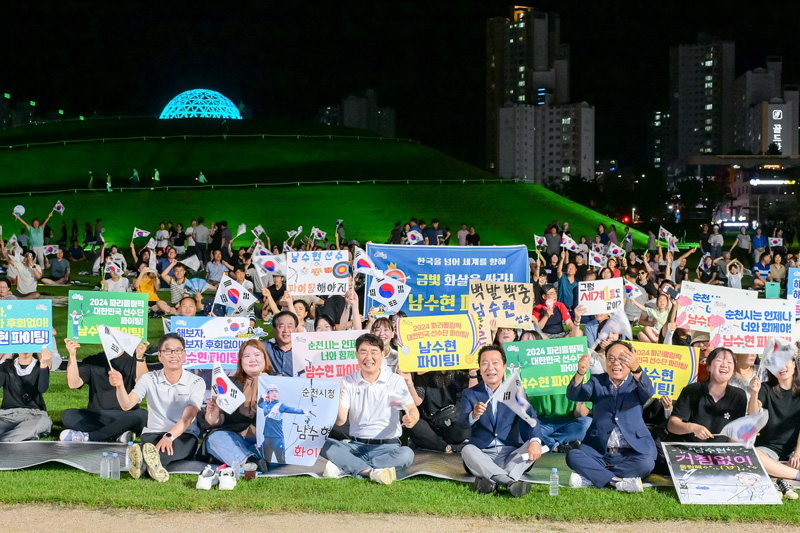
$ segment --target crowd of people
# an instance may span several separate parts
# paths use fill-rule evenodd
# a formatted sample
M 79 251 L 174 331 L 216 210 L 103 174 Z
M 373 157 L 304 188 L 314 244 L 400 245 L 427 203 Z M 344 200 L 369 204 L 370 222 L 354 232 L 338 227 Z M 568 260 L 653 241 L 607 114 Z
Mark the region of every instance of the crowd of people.
M 264 473 L 283 452 L 280 448 L 256 449 L 256 415 L 268 398 L 259 398 L 259 375 L 296 376 L 292 361 L 292 332 L 367 329 L 355 342 L 359 370 L 343 379 L 336 426 L 321 451 L 327 477 L 357 476 L 387 485 L 396 479 L 396 470 L 411 465 L 416 448 L 461 456 L 467 472 L 475 476 L 475 489 L 483 494 L 503 490 L 517 498 L 530 492 L 530 485 L 522 476 L 545 453 L 564 453 L 572 474 L 568 485 L 642 492 L 642 479 L 654 471 L 667 474 L 666 461 L 657 442 L 716 442 L 725 423 L 766 409 L 770 420 L 756 439 L 757 453 L 784 498 L 798 498 L 791 481 L 800 480 L 800 380 L 795 358 L 761 384 L 756 356 L 736 353 L 724 346 L 710 350 L 708 333 L 676 327 L 677 293 L 686 280 L 741 288 L 750 254 L 754 251 L 751 286 L 786 279 L 785 267 L 795 265 L 796 257 L 785 250 L 745 247 L 740 237 L 734 244 L 749 254 L 735 259 L 718 249 L 717 228 L 700 241 L 700 253 L 664 251 L 657 239 L 641 253 L 635 252 L 629 227 L 619 238 L 614 227 L 600 226 L 591 246 L 583 235 L 575 252 L 562 249 L 562 236 L 570 236 L 569 225 L 554 223 L 547 228 L 545 245 L 531 254 L 530 266 L 535 295 L 532 330 L 492 326 L 491 342 L 478 351 L 478 369 L 407 373 L 399 368 L 394 319 L 360 315 L 364 279 L 356 275 L 346 296 L 300 296 L 287 293 L 282 274 L 265 274 L 253 265 L 252 248 L 233 247 L 233 237 L 226 221 L 206 226 L 202 217 L 185 227 L 162 223 L 155 235 L 156 247 L 137 250 L 132 242 L 130 262 L 115 245 L 90 241 L 69 256 L 66 275 L 59 270 L 48 277 L 53 283 L 69 283 L 69 261 L 90 261 L 103 289 L 115 292 L 133 290 L 150 295 L 151 313 L 186 316 L 226 314 L 209 299 L 188 289 L 186 258 L 196 257 L 209 288 L 231 275 L 260 301 L 258 315 L 272 326 L 272 338 L 242 343 L 233 380 L 246 399 L 234 414 L 223 413 L 213 398 L 204 404 L 205 381 L 183 368 L 186 354 L 184 338 L 166 333 L 157 344 L 158 365 L 147 365 L 148 344 L 143 341 L 132 358 L 107 360 L 102 353 L 77 361 L 78 343 L 65 339 L 67 384 L 74 389 L 89 385 L 88 408 L 63 411 L 61 439 L 65 441 L 133 441 L 131 476 L 167 481 L 169 464 L 190 457 L 230 465 L 235 455 Z M 607 315 L 586 316 L 578 301 L 578 281 L 622 277 L 640 290 L 625 301 L 624 314 L 640 341 L 693 347 L 699 358 L 701 381 L 686 386 L 677 399 L 654 397 L 654 388 L 627 339 L 606 327 L 614 318 Z M 530 397 L 524 415 L 513 411 L 494 394 L 507 376 L 505 342 L 586 335 L 588 346 L 565 393 Z M 52 431 L 44 403 L 52 357 L 47 349 L 38 354 L 16 354 L 1 364 L 0 442 L 37 439 Z M 8 263 L 9 277 L 0 280 L 0 299 L 33 296 L 43 275 L 37 251 L 11 249 L 0 241 L 0 260 Z M 388 242 L 448 245 L 452 233 L 446 228 L 413 219 L 396 225 Z M 589 265 L 589 253 L 614 244 L 627 252 L 597 267 Z M 358 241 L 345 241 L 344 225 L 338 224 L 331 246 L 353 252 Z M 478 234 L 464 223 L 457 233 L 458 243 L 480 245 Z M 209 469 L 197 481 L 204 489 L 221 480 Z M 320 249 L 325 245 L 308 238 L 295 247 Z M 773 254 L 783 269 L 759 271 L 759 265 L 769 265 Z M 168 301 L 159 294 L 160 287 L 169 287 Z M 280 253 L 266 236 L 265 248 Z M 688 262 L 697 259 L 694 279 Z M 99 220 L 93 234 L 103 234 Z M 34 219 L 30 232 L 42 225 Z

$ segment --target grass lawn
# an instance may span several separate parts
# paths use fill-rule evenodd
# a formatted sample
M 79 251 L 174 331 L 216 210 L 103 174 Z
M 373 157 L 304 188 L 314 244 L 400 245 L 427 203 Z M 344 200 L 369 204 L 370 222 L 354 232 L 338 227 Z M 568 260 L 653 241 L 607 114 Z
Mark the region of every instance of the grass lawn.
M 195 476 L 173 475 L 169 483 L 160 484 L 147 480 L 133 480 L 124 473 L 120 481 L 108 480 L 60 465 L 48 465 L 22 471 L 0 472 L 0 503 L 61 503 L 147 510 L 328 512 L 375 513 L 502 517 L 521 519 L 540 518 L 559 520 L 587 520 L 620 521 L 686 519 L 738 520 L 752 522 L 770 521 L 795 525 L 800 519 L 800 502 L 788 502 L 781 506 L 681 506 L 673 489 L 646 489 L 643 495 L 627 495 L 608 490 L 562 488 L 559 497 L 549 497 L 547 485 L 535 485 L 530 495 L 518 500 L 506 496 L 488 497 L 476 494 L 468 484 L 418 477 L 384 487 L 356 479 L 329 480 L 306 477 L 259 479 L 250 483 L 241 482 L 233 494 L 216 491 L 205 492 L 194 490 Z M 72 391 L 67 386 L 64 372 L 51 375 L 51 386 L 45 397 L 49 413 L 54 422 L 53 436 L 61 430 L 60 413 L 65 409 L 85 406 L 87 398 L 86 390 Z M 54 307 L 54 324 L 59 332 L 66 331 L 67 307 Z M 160 320 L 150 320 L 148 339 L 154 343 L 162 332 Z M 43 294 L 66 295 L 69 287 L 41 287 Z M 78 358 L 101 351 L 100 345 L 83 345 Z M 64 356 L 65 352 L 59 335 L 59 348 Z

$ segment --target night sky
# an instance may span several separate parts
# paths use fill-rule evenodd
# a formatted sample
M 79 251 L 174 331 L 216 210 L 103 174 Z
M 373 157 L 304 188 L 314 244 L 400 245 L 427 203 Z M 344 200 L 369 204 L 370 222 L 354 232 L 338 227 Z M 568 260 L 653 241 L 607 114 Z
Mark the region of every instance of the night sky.
M 217 89 L 237 103 L 242 100 L 254 109 L 254 116 L 311 120 L 319 107 L 339 102 L 343 96 L 371 87 L 377 91 L 380 105 L 396 107 L 398 136 L 414 138 L 474 164 L 482 165 L 485 129 L 485 22 L 488 17 L 508 15 L 507 1 L 449 1 L 247 2 L 138 2 L 40 0 L 4 3 L 0 11 L 3 58 L 0 67 L 0 90 L 20 100 L 36 100 L 39 110 L 64 109 L 67 114 L 157 115 L 172 96 L 191 88 Z M 787 3 L 765 2 L 599 2 L 562 0 L 531 3 L 536 7 L 561 13 L 562 41 L 571 44 L 571 94 L 573 101 L 585 100 L 595 106 L 597 158 L 619 158 L 623 165 L 645 161 L 646 121 L 650 111 L 667 105 L 668 46 L 693 42 L 702 30 L 736 42 L 737 74 L 763 65 L 766 55 L 784 56 L 784 83 L 799 83 L 796 10 L 786 9 Z

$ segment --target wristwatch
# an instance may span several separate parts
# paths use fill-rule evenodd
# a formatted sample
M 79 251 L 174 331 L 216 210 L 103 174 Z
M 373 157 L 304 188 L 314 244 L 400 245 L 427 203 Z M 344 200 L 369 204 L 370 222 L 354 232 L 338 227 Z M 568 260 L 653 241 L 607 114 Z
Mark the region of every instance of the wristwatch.
M 171 441 L 174 441 L 174 437 L 170 432 L 166 432 L 164 436 L 168 438 L 170 438 Z
M 141 358 L 135 357 L 136 361 L 139 362 L 145 362 L 146 360 L 146 358 L 144 357 Z
M 642 372 L 643 370 L 640 364 L 636 369 L 631 372 L 633 374 L 637 374 Z
M 468 373 L 468 377 L 472 379 L 477 379 L 478 377 L 478 373 L 472 374 L 473 373 Z

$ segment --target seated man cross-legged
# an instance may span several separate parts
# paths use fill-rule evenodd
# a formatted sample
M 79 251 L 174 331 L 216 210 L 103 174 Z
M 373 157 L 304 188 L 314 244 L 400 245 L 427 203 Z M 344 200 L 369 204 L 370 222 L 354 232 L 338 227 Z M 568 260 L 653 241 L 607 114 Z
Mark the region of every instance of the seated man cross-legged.
M 630 344 L 623 341 L 615 341 L 606 348 L 607 373 L 592 376 L 585 384 L 584 379 L 590 363 L 590 356 L 586 353 L 578 363 L 578 369 L 567 389 L 567 398 L 574 401 L 593 402 L 593 420 L 581 446 L 568 452 L 566 458 L 567 465 L 574 471 L 569 482 L 570 487 L 577 488 L 593 486 L 600 488 L 611 486 L 622 492 L 643 492 L 641 478 L 649 475 L 653 468 L 657 453 L 654 441 L 643 419 L 643 405 L 654 395 L 654 388 L 648 376 L 644 373 Z
M 350 418 L 350 442 L 327 439 L 320 454 L 328 460 L 323 476 L 328 477 L 338 477 L 342 474 L 353 476 L 363 476 L 382 484 L 391 484 L 396 478 L 396 468 L 408 467 L 414 459 L 414 453 L 410 448 L 399 445 L 402 431 L 398 409 L 405 410 L 401 425 L 412 428 L 419 419 L 419 413 L 410 395 L 404 379 L 382 367 L 384 346 L 381 339 L 371 334 L 363 334 L 356 341 L 356 356 L 361 370 L 344 377 L 341 383 L 341 400 L 336 425 L 343 425 Z
M 205 385 L 203 379 L 183 369 L 183 365 L 186 356 L 184 339 L 176 334 L 171 333 L 161 336 L 158 345 L 158 357 L 164 368 L 144 374 L 137 382 L 132 391 L 128 393 L 121 373 L 115 370 L 109 371 L 109 381 L 116 389 L 117 398 L 121 407 L 128 412 L 146 398 L 148 405 L 148 420 L 141 436 L 142 446 L 135 444 L 130 449 L 131 464 L 130 475 L 138 479 L 146 469 L 151 478 L 163 482 L 169 480 L 169 474 L 163 466 L 176 461 L 193 458 L 197 448 L 199 431 L 195 418 L 204 399 Z
M 531 484 L 519 479 L 542 455 L 541 431 L 537 422 L 533 427 L 505 405 L 495 392 L 502 383 L 506 372 L 506 356 L 501 346 L 492 344 L 482 347 L 479 352 L 479 369 L 484 382 L 464 391 L 458 424 L 462 427 L 471 429 L 469 444 L 464 447 L 461 453 L 467 471 L 475 475 L 475 489 L 481 493 L 494 493 L 498 485 L 505 486 L 513 496 L 519 497 L 530 492 Z M 526 410 L 535 423 L 537 416 L 529 404 Z
M 104 353 L 96 354 L 78 362 L 76 356 L 80 344 L 72 339 L 66 338 L 65 343 L 69 356 L 66 374 L 68 386 L 72 389 L 79 389 L 85 385 L 89 386 L 89 401 L 86 409 L 67 409 L 62 414 L 62 423 L 66 429 L 60 433 L 60 441 L 106 441 L 117 440 L 124 443 L 134 440 L 136 434 L 140 434 L 147 421 L 148 412 L 137 405 L 129 411 L 124 411 L 117 400 L 116 389 L 109 381 L 109 365 L 121 374 L 126 392 L 130 392 L 139 378 L 148 372 L 144 356 L 148 343 L 144 342 L 138 345 L 134 357 L 123 355 L 110 361 Z

